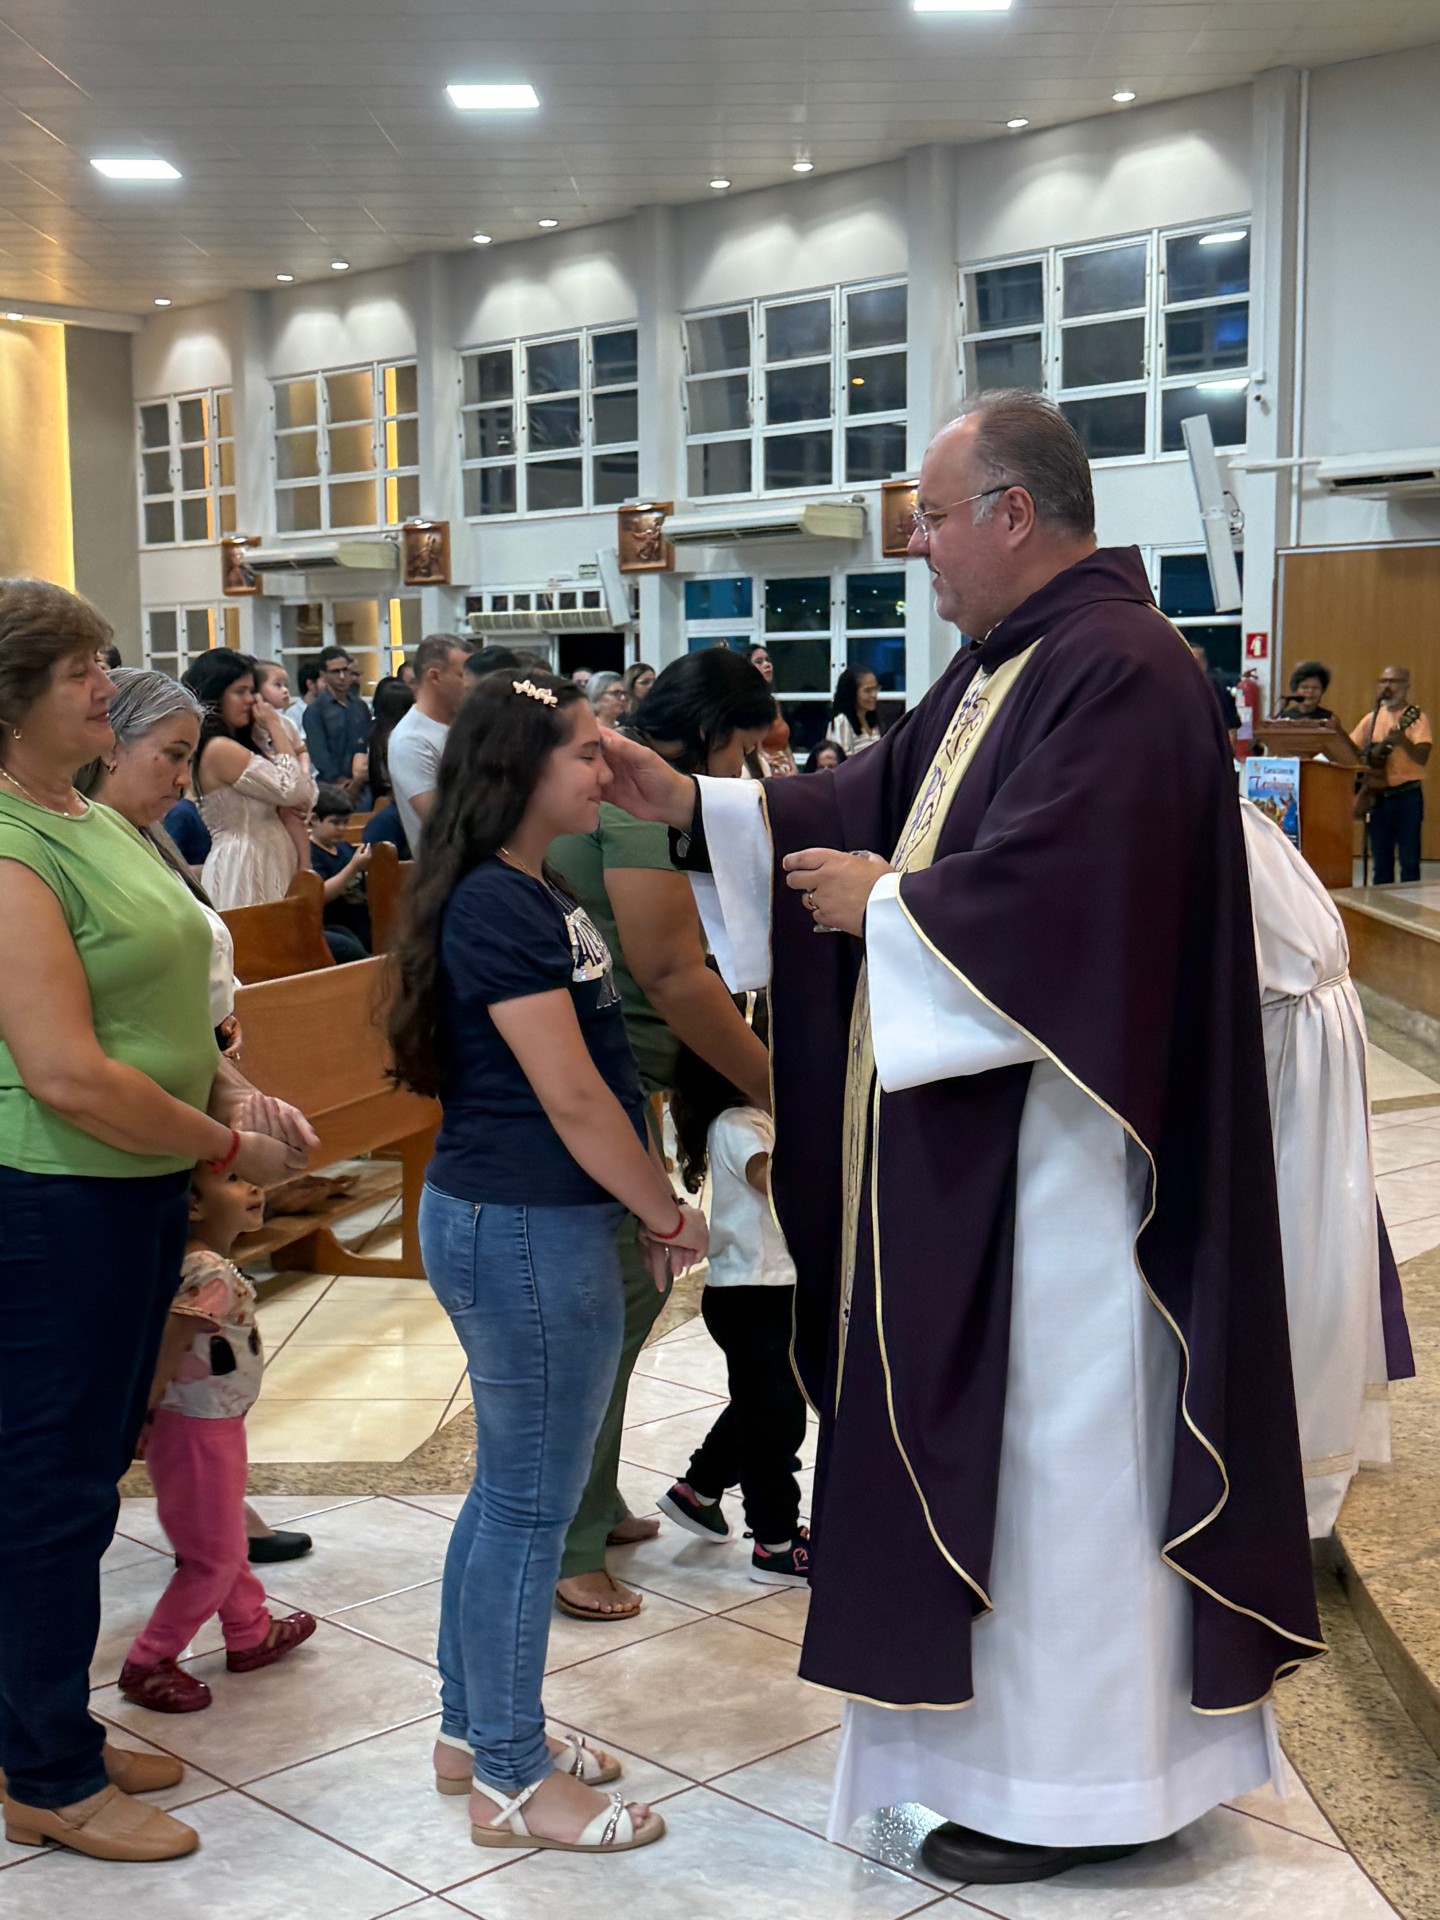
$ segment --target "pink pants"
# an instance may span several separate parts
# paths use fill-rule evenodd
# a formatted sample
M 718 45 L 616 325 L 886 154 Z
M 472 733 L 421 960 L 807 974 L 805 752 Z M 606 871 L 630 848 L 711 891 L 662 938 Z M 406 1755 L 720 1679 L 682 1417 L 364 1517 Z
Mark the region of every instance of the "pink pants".
M 158 1517 L 175 1551 L 178 1566 L 146 1627 L 131 1646 L 127 1660 L 147 1666 L 179 1655 L 209 1618 L 219 1613 L 226 1648 L 238 1652 L 266 1639 L 271 1623 L 262 1585 L 249 1570 L 244 1511 L 247 1458 L 244 1418 L 200 1419 L 162 1408 L 155 1412 L 144 1458 L 157 1494 Z

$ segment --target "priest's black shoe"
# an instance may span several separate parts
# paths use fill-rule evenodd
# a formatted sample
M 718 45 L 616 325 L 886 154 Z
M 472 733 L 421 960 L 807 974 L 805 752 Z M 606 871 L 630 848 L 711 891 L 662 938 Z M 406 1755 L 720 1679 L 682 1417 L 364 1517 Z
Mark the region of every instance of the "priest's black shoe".
M 248 1544 L 248 1560 L 254 1564 L 271 1564 L 299 1558 L 311 1551 L 313 1544 L 312 1537 L 303 1532 L 276 1530 L 268 1534 L 250 1537 Z
M 1078 1866 L 1120 1859 L 1139 1850 L 1137 1845 L 1102 1847 L 1049 1847 L 1016 1843 L 988 1836 L 949 1821 L 932 1830 L 921 1847 L 921 1862 L 933 1872 L 956 1881 L 983 1884 L 1018 1884 L 1052 1877 Z

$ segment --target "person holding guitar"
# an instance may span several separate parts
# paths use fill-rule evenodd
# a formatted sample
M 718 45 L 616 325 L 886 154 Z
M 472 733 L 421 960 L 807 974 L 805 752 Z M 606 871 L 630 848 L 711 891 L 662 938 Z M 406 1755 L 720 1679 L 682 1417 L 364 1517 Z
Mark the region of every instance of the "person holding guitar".
M 1362 769 L 1356 814 L 1367 819 L 1373 863 L 1372 884 L 1379 885 L 1394 883 L 1397 851 L 1402 884 L 1420 881 L 1424 770 L 1432 749 L 1431 723 L 1423 711 L 1410 701 L 1411 673 L 1405 666 L 1386 666 L 1378 681 L 1375 707 L 1350 733 Z

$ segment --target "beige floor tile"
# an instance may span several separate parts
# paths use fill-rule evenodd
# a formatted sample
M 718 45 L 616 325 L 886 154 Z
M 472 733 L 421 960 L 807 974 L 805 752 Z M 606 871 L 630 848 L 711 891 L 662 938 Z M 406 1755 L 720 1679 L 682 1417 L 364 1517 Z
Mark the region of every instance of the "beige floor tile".
M 655 1513 L 655 1503 L 673 1482 L 675 1475 L 632 1465 L 622 1459 L 618 1475 L 619 1489 L 631 1512 L 646 1517 L 658 1517 Z
M 771 1592 L 766 1597 L 745 1603 L 727 1612 L 726 1617 L 772 1634 L 797 1646 L 802 1644 L 808 1615 L 809 1590 L 783 1588 Z M 755 1591 L 763 1593 L 764 1589 L 756 1587 Z
M 275 1528 L 289 1528 L 313 1515 L 358 1503 L 373 1496 L 329 1496 L 317 1495 L 295 1496 L 261 1495 L 254 1504 L 268 1524 Z M 169 1554 L 170 1544 L 159 1523 L 154 1497 L 133 1497 L 122 1500 L 118 1532 L 132 1539 Z
M 1372 1144 L 1374 1166 L 1377 1174 L 1386 1174 L 1424 1165 L 1440 1159 L 1440 1122 L 1428 1120 L 1423 1123 L 1390 1127 L 1374 1134 Z
M 450 1524 L 441 1517 L 397 1501 L 378 1499 L 317 1516 L 311 1528 L 315 1549 L 306 1557 L 266 1568 L 267 1589 L 282 1604 L 326 1615 L 439 1578 L 450 1533 Z
M 116 1573 L 129 1566 L 139 1565 L 155 1557 L 157 1550 L 166 1551 L 160 1542 L 155 1549 L 117 1531 L 100 1562 L 101 1576 Z
M 636 1545 L 610 1549 L 606 1559 L 610 1570 L 618 1579 L 714 1615 L 758 1597 L 764 1590 L 749 1578 L 752 1545 L 744 1540 L 738 1514 L 731 1513 L 731 1537 L 718 1543 L 705 1542 L 663 1519 L 659 1537 Z
M 309 1313 L 318 1305 L 334 1282 L 331 1276 L 283 1275 L 266 1282 L 261 1288 L 257 1311 L 257 1320 L 267 1357 L 272 1357 L 280 1351 Z
M 1378 1176 L 1376 1186 L 1387 1226 L 1402 1226 L 1412 1221 L 1440 1215 L 1440 1158 L 1428 1164 Z
M 300 1462 L 403 1461 L 437 1430 L 447 1409 L 448 1399 L 371 1401 L 266 1399 L 263 1395 L 246 1420 L 251 1463 Z
M 434 1789 L 431 1756 L 439 1715 L 266 1778 L 250 1788 L 256 1797 L 382 1865 L 437 1891 L 509 1862 L 505 1857 L 483 1852 L 472 1843 L 466 1797 L 441 1795 Z M 653 1801 L 686 1789 L 690 1783 L 665 1770 L 616 1752 L 624 1764 L 624 1790 L 634 1798 Z
M 1000 1920 L 1113 1920 L 1132 1915 L 1148 1920 L 1394 1920 L 1394 1911 L 1346 1854 L 1307 1838 L 1221 1807 L 1171 1838 L 1109 1865 L 1078 1868 L 1054 1880 L 1017 1887 L 976 1887 L 966 1897 Z
M 164 1718 L 163 1730 L 155 1726 L 161 1717 L 123 1701 L 115 1690 L 105 1689 L 92 1698 L 93 1708 L 105 1718 L 141 1734 L 234 1787 L 431 1714 L 436 1710 L 436 1677 L 432 1669 L 397 1652 L 322 1622 L 313 1638 L 277 1665 L 244 1675 L 227 1672 L 222 1654 L 212 1653 L 187 1663 L 214 1691 L 213 1706 L 201 1712 Z
M 694 1338 L 677 1341 L 672 1338 L 643 1350 L 637 1363 L 636 1375 L 700 1389 L 719 1397 L 728 1397 L 727 1363 L 724 1354 L 707 1334 L 704 1338 Z
M 1288 1759 L 1284 1757 L 1283 1766 L 1287 1792 L 1283 1797 L 1269 1785 L 1228 1804 L 1241 1811 L 1272 1824 L 1343 1849 L 1344 1845 L 1313 1799 L 1300 1776 Z
M 451 1494 L 417 1494 L 393 1496 L 401 1504 L 407 1504 L 441 1516 L 452 1522 L 456 1518 L 468 1495 L 463 1493 Z
M 175 1568 L 172 1555 L 147 1549 L 145 1558 L 101 1577 L 101 1628 L 89 1674 L 92 1687 L 106 1686 L 117 1680 L 131 1643 L 147 1623 Z M 223 1644 L 217 1620 L 206 1621 L 193 1643 L 196 1651 L 205 1653 Z M 144 1718 L 153 1724 L 161 1717 L 147 1712 Z
M 668 1473 L 672 1479 L 684 1473 L 691 1454 L 704 1439 L 720 1410 L 719 1402 L 626 1428 L 622 1437 L 621 1457 L 629 1463 Z M 806 1437 L 800 1451 L 802 1465 L 814 1465 L 816 1433 L 813 1423 L 807 1423 Z
M 839 1731 L 833 1729 L 710 1782 L 711 1788 L 823 1837 L 826 1829 L 832 1782 L 839 1746 Z M 919 1864 L 919 1850 L 927 1834 L 941 1822 L 941 1815 L 920 1805 L 883 1809 L 854 1823 L 844 1844 L 870 1858 L 910 1874 L 941 1892 L 954 1892 L 956 1883 L 932 1875 Z M 949 1908 L 945 1909 L 950 1920 L 960 1920 Z
M 292 1343 L 266 1367 L 263 1392 L 266 1399 L 444 1399 L 448 1404 L 457 1391 L 464 1364 L 458 1345 L 328 1345 Z
M 388 1872 L 241 1795 L 228 1792 L 196 1805 L 185 1817 L 201 1834 L 201 1850 L 182 1860 L 119 1867 L 55 1850 L 5 1873 L 1 1898 L 6 1920 L 75 1920 L 120 1910 L 154 1920 L 300 1920 L 301 1915 L 323 1914 L 326 1920 L 373 1920 L 420 1896 L 413 1883 Z
M 1369 1098 L 1373 1101 L 1435 1093 L 1437 1082 L 1373 1044 L 1368 1053 Z
M 1440 1213 L 1397 1226 L 1386 1219 L 1394 1258 L 1401 1263 L 1440 1245 Z
M 838 1722 L 839 1707 L 834 1698 L 798 1681 L 794 1647 L 772 1636 L 757 1634 L 722 1618 L 704 1620 L 554 1674 L 547 1683 L 547 1710 L 602 1741 L 614 1740 L 698 1781 L 765 1756 L 781 1741 L 796 1741 Z
M 935 1901 L 934 1889 L 702 1788 L 695 1788 L 663 1804 L 669 1831 L 661 1843 L 606 1861 L 603 1875 L 579 1854 L 535 1853 L 448 1894 L 453 1903 L 486 1920 L 556 1920 L 559 1915 L 584 1913 L 585 1920 L 734 1920 L 817 1920 L 897 1920 Z
M 638 1376 L 633 1378 L 627 1398 L 624 1424 L 628 1427 L 665 1419 L 673 1415 L 704 1409 L 712 1422 L 724 1405 L 712 1394 L 656 1378 Z
M 350 1284 L 342 1280 L 316 1305 L 290 1338 L 288 1345 L 439 1345 L 458 1351 L 458 1343 L 447 1315 L 426 1286 L 412 1294 L 395 1295 L 387 1290 L 393 1286 L 411 1286 L 416 1283 L 352 1283 L 386 1289 L 373 1297 L 340 1290 Z

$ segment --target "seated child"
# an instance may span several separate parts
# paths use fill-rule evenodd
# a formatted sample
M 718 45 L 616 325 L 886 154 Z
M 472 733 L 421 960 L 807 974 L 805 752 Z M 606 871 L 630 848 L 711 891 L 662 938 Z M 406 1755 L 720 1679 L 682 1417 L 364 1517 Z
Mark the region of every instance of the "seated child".
M 368 844 L 355 848 L 342 838 L 354 806 L 347 789 L 337 784 L 321 783 L 308 825 L 310 864 L 324 883 L 324 920 L 327 940 L 338 963 L 369 956 L 371 949 L 371 930 L 368 910 L 360 889 L 373 852 Z
M 159 1712 L 184 1714 L 210 1706 L 210 1687 L 176 1662 L 206 1620 L 219 1613 L 230 1672 L 248 1672 L 276 1661 L 314 1634 L 317 1621 L 304 1611 L 277 1620 L 267 1609 L 263 1587 L 249 1568 L 244 1504 L 247 1463 L 244 1417 L 259 1391 L 264 1366 L 252 1284 L 228 1256 L 237 1238 L 263 1220 L 263 1194 L 258 1187 L 201 1163 L 192 1178 L 190 1232 L 178 1293 L 170 1310 L 151 1397 L 152 1411 L 142 1450 L 157 1496 L 158 1517 L 176 1553 L 176 1569 L 149 1622 L 130 1648 L 118 1683 L 124 1699 Z
M 730 1532 L 719 1503 L 727 1487 L 739 1482 L 748 1532 L 754 1536 L 750 1578 L 765 1585 L 809 1585 L 809 1530 L 799 1525 L 799 1488 L 794 1471 L 806 1424 L 805 1405 L 790 1362 L 796 1272 L 769 1206 L 769 1164 L 774 1142 L 773 1120 L 687 1048 L 678 1063 L 671 1107 L 685 1184 L 693 1192 L 701 1187 L 708 1157 L 712 1185 L 709 1266 L 701 1303 L 704 1323 L 726 1356 L 730 1401 L 689 1463 L 685 1479 L 676 1483 L 656 1503 L 665 1515 L 701 1539 L 724 1540 Z

